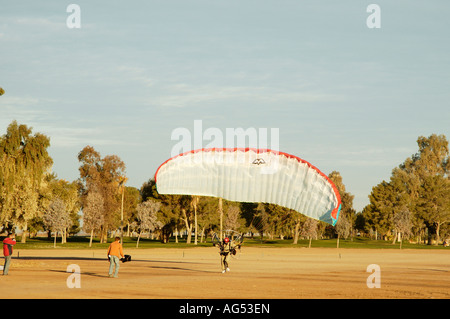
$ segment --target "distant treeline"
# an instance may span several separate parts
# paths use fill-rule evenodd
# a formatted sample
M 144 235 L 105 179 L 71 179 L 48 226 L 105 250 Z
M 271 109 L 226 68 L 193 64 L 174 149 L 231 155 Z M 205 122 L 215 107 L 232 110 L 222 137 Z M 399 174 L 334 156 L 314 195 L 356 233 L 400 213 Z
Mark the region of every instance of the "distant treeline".
M 103 156 L 91 146 L 86 146 L 78 154 L 80 178 L 71 182 L 60 179 L 51 171 L 53 162 L 47 151 L 51 139 L 40 133 L 32 134 L 32 129 L 14 121 L 8 126 L 6 134 L 0 137 L 0 231 L 22 230 L 22 242 L 26 242 L 27 237 L 43 231 L 56 237 L 59 233 L 63 244 L 68 235 L 79 233 L 81 222 L 86 233 L 100 237 L 101 242 L 106 242 L 107 236 L 123 232 L 124 236 L 148 234 L 166 243 L 171 236 L 186 232 L 188 242 L 203 242 L 212 231 L 218 232 L 224 228 L 271 238 L 291 238 L 295 244 L 299 238 L 347 238 L 357 233 L 387 239 L 406 238 L 430 243 L 434 238 L 436 243 L 449 237 L 450 203 L 449 155 L 448 142 L 443 135 L 418 138 L 419 151 L 393 170 L 390 181 L 383 181 L 372 188 L 369 205 L 360 212 L 353 210 L 353 195 L 347 192 L 341 174 L 335 170 L 327 176 L 336 184 L 342 200 L 342 208 L 336 228 L 306 217 L 290 209 L 268 203 L 238 203 L 211 197 L 180 195 L 159 195 L 152 177 L 139 189 L 126 186 L 126 164 L 116 155 Z

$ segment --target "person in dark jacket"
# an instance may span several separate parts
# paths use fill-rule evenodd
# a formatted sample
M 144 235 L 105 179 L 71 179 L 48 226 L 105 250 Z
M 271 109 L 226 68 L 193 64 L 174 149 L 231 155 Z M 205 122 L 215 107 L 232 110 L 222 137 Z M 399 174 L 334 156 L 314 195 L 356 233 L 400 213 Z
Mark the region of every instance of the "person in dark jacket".
M 226 271 L 230 271 L 229 267 L 228 266 L 229 256 L 231 249 L 231 244 L 229 238 L 225 237 L 227 238 L 224 238 L 222 245 L 220 245 L 220 251 L 221 261 L 222 273 L 225 273 Z
M 3 241 L 3 253 L 5 257 L 5 261 L 3 271 L 3 275 L 8 275 L 8 273 L 11 261 L 13 251 L 13 247 L 16 243 L 15 238 L 15 234 L 13 233 L 9 233 L 7 239 L 6 237 Z

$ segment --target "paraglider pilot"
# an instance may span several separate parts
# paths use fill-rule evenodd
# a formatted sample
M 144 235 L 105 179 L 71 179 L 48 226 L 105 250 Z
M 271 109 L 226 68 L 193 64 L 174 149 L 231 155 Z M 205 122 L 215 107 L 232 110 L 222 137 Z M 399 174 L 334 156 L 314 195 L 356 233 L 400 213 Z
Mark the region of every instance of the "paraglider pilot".
M 219 244 L 221 260 L 222 273 L 225 273 L 226 271 L 230 271 L 228 264 L 229 256 L 232 249 L 231 248 L 231 242 L 228 237 L 226 237 L 222 240 L 224 241 L 220 244 Z

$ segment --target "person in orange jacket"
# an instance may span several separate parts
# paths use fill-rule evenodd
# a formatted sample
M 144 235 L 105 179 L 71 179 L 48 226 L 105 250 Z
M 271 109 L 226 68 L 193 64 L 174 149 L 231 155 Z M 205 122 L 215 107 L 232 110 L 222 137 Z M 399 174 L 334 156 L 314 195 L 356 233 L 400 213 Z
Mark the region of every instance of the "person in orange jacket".
M 9 233 L 7 239 L 6 237 L 3 241 L 3 253 L 5 257 L 5 261 L 3 271 L 3 275 L 8 275 L 8 273 L 11 261 L 13 251 L 13 247 L 16 243 L 15 238 L 15 234 L 13 233 Z
M 110 262 L 109 273 L 109 277 L 113 277 L 116 278 L 118 277 L 118 273 L 120 266 L 119 262 L 120 260 L 120 255 L 123 259 L 124 257 L 123 250 L 122 246 L 120 242 L 120 237 L 115 237 L 115 242 L 111 243 L 108 249 L 107 254 Z M 114 271 L 114 276 L 113 273 L 113 269 Z M 114 268 L 115 265 L 115 270 Z

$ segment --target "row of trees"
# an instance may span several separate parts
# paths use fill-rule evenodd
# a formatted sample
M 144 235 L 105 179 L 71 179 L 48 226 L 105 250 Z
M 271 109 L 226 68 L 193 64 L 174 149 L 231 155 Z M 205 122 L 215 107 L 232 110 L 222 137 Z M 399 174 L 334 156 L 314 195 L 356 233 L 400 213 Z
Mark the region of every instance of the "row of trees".
M 341 175 L 334 170 L 329 176 L 336 186 L 342 198 L 342 208 L 336 228 L 303 216 L 292 210 L 268 203 L 237 203 L 210 197 L 174 195 L 162 195 L 157 192 L 155 182 L 151 179 L 139 189 L 125 186 L 127 180 L 124 162 L 116 155 L 103 156 L 91 146 L 87 146 L 78 153 L 80 178 L 75 183 L 61 180 L 51 173 L 52 160 L 47 152 L 50 142 L 49 138 L 39 133 L 33 135 L 31 129 L 14 121 L 9 126 L 5 135 L 0 138 L 0 225 L 6 229 L 11 230 L 17 227 L 23 230 L 22 241 L 26 241 L 27 234 L 33 234 L 39 231 L 47 231 L 49 235 L 60 233 L 63 243 L 66 236 L 80 231 L 80 218 L 83 223 L 83 229 L 92 239 L 95 234 L 105 243 L 108 235 L 112 235 L 121 229 L 128 237 L 132 231 L 140 238 L 142 233 L 150 233 L 166 243 L 174 234 L 176 242 L 181 231 L 187 233 L 187 242 L 203 242 L 210 232 L 222 229 L 231 229 L 259 236 L 291 238 L 295 244 L 301 237 L 310 239 L 329 237 L 347 238 L 358 232 L 396 238 L 398 233 L 404 236 L 428 236 L 435 235 L 437 240 L 443 235 L 448 236 L 450 190 L 448 144 L 444 136 L 433 135 L 428 138 L 419 137 L 419 151 L 393 171 L 390 182 L 384 181 L 373 188 L 370 198 L 370 204 L 359 214 L 353 208 L 353 195 L 347 192 Z
M 416 238 L 419 243 L 423 237 L 430 245 L 433 238 L 437 244 L 441 238 L 450 238 L 450 163 L 448 142 L 445 136 L 433 134 L 427 138 L 422 136 L 418 138 L 417 142 L 419 149 L 417 153 L 408 158 L 398 167 L 394 168 L 389 181 L 383 181 L 372 189 L 370 196 L 370 204 L 364 208 L 360 217 L 360 223 L 364 229 L 384 238 L 392 237 L 394 241 L 402 236 Z

